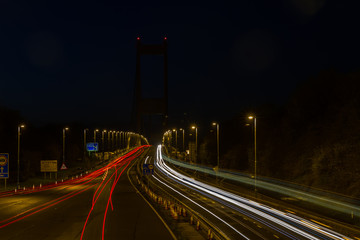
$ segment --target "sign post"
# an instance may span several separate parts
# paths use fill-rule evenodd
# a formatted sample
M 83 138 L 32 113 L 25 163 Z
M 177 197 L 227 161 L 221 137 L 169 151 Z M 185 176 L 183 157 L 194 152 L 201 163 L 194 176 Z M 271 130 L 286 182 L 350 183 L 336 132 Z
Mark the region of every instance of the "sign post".
M 87 151 L 90 152 L 97 152 L 98 150 L 98 143 L 96 142 L 89 142 L 91 143 L 87 143 L 86 148 L 87 146 Z
M 5 191 L 6 189 L 7 178 L 9 178 L 9 154 L 7 153 L 0 153 L 0 178 L 3 178 L 5 181 Z
M 44 172 L 44 176 L 46 179 L 46 172 L 49 172 L 50 174 L 50 180 L 51 178 L 51 173 L 54 172 L 55 172 L 55 177 L 57 180 L 57 175 L 58 167 L 57 160 L 41 160 L 41 172 Z

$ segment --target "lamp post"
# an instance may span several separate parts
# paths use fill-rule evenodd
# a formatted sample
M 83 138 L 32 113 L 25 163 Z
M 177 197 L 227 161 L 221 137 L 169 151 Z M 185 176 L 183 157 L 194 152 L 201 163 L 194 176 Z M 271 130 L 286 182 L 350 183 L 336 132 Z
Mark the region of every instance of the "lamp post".
M 115 136 L 116 144 L 115 142 L 116 149 L 117 151 L 120 147 L 119 146 L 119 135 L 120 137 L 119 133 L 121 132 L 117 131 L 116 132 Z
M 66 131 L 70 129 L 68 127 L 64 127 L 66 128 L 63 128 L 63 162 L 62 162 L 64 165 L 65 161 L 65 145 Z
M 125 132 L 125 143 L 126 149 L 129 149 L 129 141 L 130 143 L 129 136 L 129 132 Z
M 83 136 L 84 141 L 83 145 L 84 149 L 84 159 L 85 161 L 86 151 L 86 133 L 88 129 L 84 129 L 84 138 Z
M 110 138 L 112 131 L 108 131 L 108 135 L 107 148 L 108 152 L 110 152 L 111 138 Z
M 94 143 L 96 143 L 97 132 L 100 130 L 96 129 L 94 131 Z
M 177 129 L 173 129 L 173 132 L 175 132 L 175 157 L 177 157 Z
M 120 135 L 121 140 L 121 144 L 119 145 L 121 145 L 121 149 L 125 148 L 125 132 L 122 132 L 120 133 L 121 137 Z
M 182 151 L 185 152 L 185 140 L 184 142 L 185 130 L 181 128 L 180 127 L 180 131 L 182 131 L 183 135 L 182 140 L 183 144 L 182 145 Z
M 171 133 L 170 135 L 171 131 L 169 130 L 168 129 L 166 133 L 167 137 L 167 145 L 169 149 L 171 145 L 171 139 L 170 141 L 171 137 Z
M 21 128 L 23 128 L 26 126 L 24 125 L 23 124 L 18 126 L 18 144 L 17 159 L 18 157 L 17 162 L 17 166 L 18 164 L 17 169 L 17 189 L 19 189 L 19 183 L 20 167 L 20 140 L 21 132 Z
M 220 164 L 219 151 L 219 124 L 215 122 L 213 122 L 212 125 L 215 126 L 216 126 L 217 131 L 216 135 L 217 143 L 217 165 L 219 169 L 220 166 L 219 162 Z
M 104 160 L 104 153 L 105 149 L 104 142 L 104 135 L 106 132 L 106 130 L 102 130 L 102 160 Z
M 111 138 L 111 143 L 112 141 L 111 146 L 111 151 L 114 151 L 114 139 L 115 131 L 112 131 Z
M 257 192 L 257 157 L 256 134 L 256 117 L 254 116 L 249 116 L 248 119 L 253 120 L 254 132 L 254 191 Z
M 198 146 L 198 138 L 197 140 L 198 136 L 198 130 L 197 126 L 193 126 L 190 128 L 195 129 L 195 159 L 196 161 L 194 162 L 197 162 L 197 158 Z

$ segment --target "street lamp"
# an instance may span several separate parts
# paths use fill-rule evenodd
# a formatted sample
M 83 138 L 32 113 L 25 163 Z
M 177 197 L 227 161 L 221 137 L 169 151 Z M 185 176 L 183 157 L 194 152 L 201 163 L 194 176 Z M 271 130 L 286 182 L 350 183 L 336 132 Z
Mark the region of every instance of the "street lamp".
M 112 131 L 111 138 L 111 143 L 112 141 L 111 147 L 111 151 L 114 151 L 114 137 L 115 131 Z
M 124 143 L 125 141 L 124 142 L 125 137 L 124 139 L 125 133 L 126 132 L 121 131 L 120 134 L 120 149 L 123 149 L 125 145 Z
M 126 136 L 127 142 L 127 149 L 131 148 L 130 147 L 131 140 L 132 134 L 132 132 L 127 132 L 127 138 Z
M 257 176 L 257 157 L 256 140 L 256 117 L 254 116 L 249 116 L 248 119 L 253 120 L 254 132 L 254 190 L 256 193 L 257 189 L 257 178 L 256 180 Z
M 85 161 L 86 151 L 86 133 L 88 130 L 89 129 L 84 129 L 84 135 L 83 140 L 84 138 L 84 145 L 83 143 L 84 147 L 84 159 Z
M 180 131 L 182 131 L 183 135 L 183 139 L 182 137 L 183 142 L 182 151 L 185 152 L 185 140 L 184 142 L 185 130 L 181 128 L 180 127 Z
M 17 155 L 18 159 L 17 174 L 17 189 L 19 189 L 19 182 L 20 166 L 20 140 L 21 132 L 21 128 L 23 128 L 26 126 L 22 124 L 23 125 L 19 125 L 18 128 L 18 150 Z
M 66 128 L 63 128 L 63 162 L 62 162 L 64 165 L 65 161 L 65 136 L 66 138 L 65 134 L 66 136 L 65 132 L 70 129 L 68 127 L 64 127 Z
M 116 130 L 115 137 L 115 146 L 117 151 L 120 147 L 119 146 L 119 141 L 120 143 L 119 138 L 120 134 L 119 133 L 121 132 L 117 131 Z
M 175 132 L 175 157 L 177 157 L 177 130 L 175 129 L 173 129 L 173 132 Z
M 102 130 L 102 160 L 104 160 L 104 153 L 105 149 L 104 142 L 104 135 L 106 132 L 106 130 Z
M 171 133 L 170 135 L 171 131 L 169 130 L 166 131 L 167 141 L 167 145 L 169 149 L 171 145 L 171 139 L 170 141 L 171 137 Z
M 197 140 L 198 136 L 198 128 L 194 125 L 190 128 L 195 129 L 195 159 L 197 163 L 197 159 L 198 145 L 198 138 Z
M 217 130 L 217 135 L 216 133 L 217 141 L 217 165 L 219 169 L 220 165 L 219 162 L 220 164 L 219 151 L 219 124 L 215 122 L 213 122 L 212 125 L 215 126 L 216 126 Z
M 100 130 L 96 129 L 94 131 L 94 143 L 96 143 L 97 132 Z
M 110 150 L 111 140 L 110 136 L 111 136 L 112 131 L 108 131 L 108 135 L 107 148 L 108 152 L 112 151 Z

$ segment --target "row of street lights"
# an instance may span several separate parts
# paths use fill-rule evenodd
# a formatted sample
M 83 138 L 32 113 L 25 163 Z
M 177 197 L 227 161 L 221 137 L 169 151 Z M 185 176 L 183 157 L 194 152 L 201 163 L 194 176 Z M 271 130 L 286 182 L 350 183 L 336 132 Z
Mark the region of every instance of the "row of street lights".
M 148 143 L 147 139 L 141 135 L 131 132 L 127 132 L 112 130 L 107 130 L 105 129 L 101 131 L 101 144 L 103 155 L 105 151 L 105 145 L 106 133 L 107 135 L 108 150 L 113 149 L 115 145 L 116 147 L 120 148 L 123 146 L 128 149 L 130 146 L 130 142 L 133 137 L 137 142 L 136 143 L 136 145 L 140 145 L 142 140 L 147 143 Z M 86 153 L 86 134 L 89 129 L 84 129 L 84 157 Z M 100 132 L 99 129 L 94 129 L 94 143 L 98 142 L 97 141 L 97 133 Z M 111 147 L 110 145 L 111 142 Z
M 175 134 L 175 150 L 176 154 L 175 154 L 177 157 L 178 147 L 178 141 L 177 130 L 175 127 L 174 129 L 166 131 L 163 136 L 163 142 L 165 143 L 166 138 L 168 139 L 168 143 L 170 143 L 171 132 L 174 132 Z M 193 130 L 195 130 L 195 159 L 197 159 L 198 145 L 198 128 L 196 125 L 192 125 L 190 128 Z M 219 124 L 215 122 L 213 122 L 212 125 L 217 127 L 217 163 L 219 167 L 220 158 L 219 157 Z M 182 127 L 178 130 L 182 131 L 182 146 L 182 150 L 185 151 L 185 131 Z
M 247 117 L 249 118 L 248 119 L 253 121 L 253 126 L 254 132 L 253 130 L 254 138 L 254 190 L 256 193 L 257 189 L 257 144 L 256 139 L 257 135 L 256 122 L 256 117 L 251 115 Z M 216 126 L 216 130 L 217 154 L 217 166 L 219 170 L 220 164 L 220 127 L 219 123 L 213 121 L 212 126 Z M 191 125 L 191 129 L 195 130 L 195 159 L 197 159 L 198 147 L 198 127 L 195 125 Z M 163 140 L 164 144 L 167 136 L 168 140 L 170 144 L 171 130 L 169 130 L 164 133 Z M 176 157 L 177 155 L 177 129 L 174 129 L 171 131 L 175 132 L 175 145 Z M 183 151 L 185 151 L 184 140 L 185 130 L 181 128 L 179 129 L 183 131 Z
M 110 135 L 112 135 L 112 147 L 114 147 L 114 133 L 116 141 L 115 145 L 119 148 L 123 146 L 129 149 L 130 145 L 131 138 L 135 138 L 136 142 L 136 145 L 141 145 L 141 140 L 149 144 L 147 139 L 143 136 L 136 133 L 130 132 L 117 131 L 111 130 L 112 131 L 102 130 L 102 145 L 103 155 L 105 150 L 104 141 L 104 134 L 108 132 L 108 145 L 110 141 Z M 20 184 L 19 185 L 20 174 L 20 151 L 21 129 L 25 128 L 25 124 L 20 124 L 17 128 L 18 132 L 18 136 L 17 159 L 17 187 L 19 190 Z M 63 142 L 62 147 L 63 149 L 62 164 L 65 164 L 65 153 L 66 137 L 66 133 L 69 129 L 68 127 L 64 127 L 62 130 Z M 86 154 L 87 132 L 90 129 L 84 129 L 84 158 Z M 94 129 L 94 143 L 96 142 L 98 129 Z

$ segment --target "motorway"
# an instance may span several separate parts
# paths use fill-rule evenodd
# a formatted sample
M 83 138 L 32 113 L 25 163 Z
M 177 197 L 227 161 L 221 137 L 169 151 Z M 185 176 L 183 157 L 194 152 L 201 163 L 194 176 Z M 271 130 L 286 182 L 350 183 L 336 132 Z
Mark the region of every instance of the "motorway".
M 92 172 L 81 176 L 51 185 L 25 190 L 0 193 L 0 239 L 16 240 L 21 239 L 99 239 L 176 239 L 174 234 L 158 215 L 140 195 L 138 190 L 134 188 L 129 173 L 134 171 L 135 162 L 139 165 L 145 162 L 155 164 L 154 175 L 145 178 L 150 180 L 150 186 L 155 187 L 176 199 L 203 218 L 223 239 L 360 239 L 356 235 L 346 236 L 333 230 L 319 222 L 317 223 L 300 217 L 293 213 L 281 211 L 218 188 L 185 175 L 173 169 L 163 160 L 161 146 L 155 147 L 141 146 L 114 160 Z M 188 224 L 186 228 L 196 229 Z
M 55 184 L 17 192 L 6 192 L 0 193 L 0 240 L 10 239 L 12 240 L 23 239 L 109 239 L 173 239 L 173 235 L 155 213 L 130 184 L 127 174 L 127 169 L 138 159 L 142 157 L 148 150 L 148 146 L 141 146 L 118 158 L 97 170 L 79 177 Z
M 157 150 L 149 155 L 153 154 L 154 163 L 156 167 L 152 178 L 152 182 L 173 196 L 205 217 L 210 224 L 218 228 L 225 238 L 230 239 L 332 239 L 360 239 L 346 236 L 334 231 L 320 223 L 316 223 L 300 217 L 290 212 L 284 212 L 220 189 L 205 183 L 200 182 L 190 177 L 184 175 L 176 171 L 167 165 L 162 156 L 161 146 L 158 146 Z

